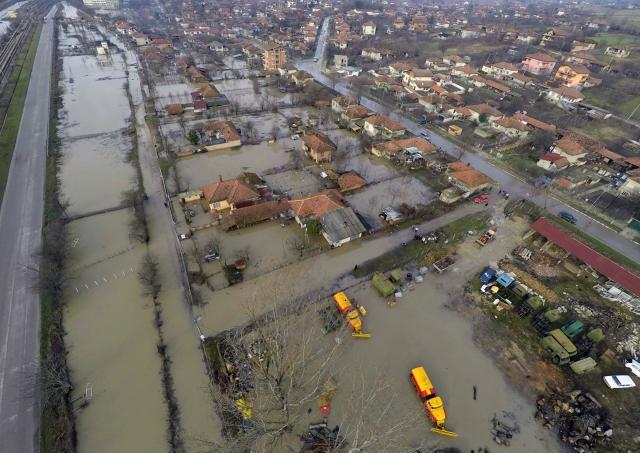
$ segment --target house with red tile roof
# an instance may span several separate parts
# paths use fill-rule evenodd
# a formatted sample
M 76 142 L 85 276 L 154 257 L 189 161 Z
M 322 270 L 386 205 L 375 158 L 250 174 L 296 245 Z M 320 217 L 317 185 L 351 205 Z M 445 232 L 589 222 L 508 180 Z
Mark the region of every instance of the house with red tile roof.
M 284 198 L 283 199 L 273 200 L 242 207 L 235 209 L 226 217 L 222 220 L 221 225 L 225 230 L 233 230 L 249 226 L 272 219 L 276 219 L 287 213 L 290 209 L 290 205 L 288 200 Z
M 556 172 L 568 167 L 570 164 L 566 157 L 556 153 L 546 153 L 541 156 L 537 162 L 537 166 L 538 166 L 550 172 Z
M 364 132 L 371 137 L 379 137 L 387 139 L 402 137 L 405 133 L 405 128 L 399 123 L 385 116 L 377 114 L 366 118 L 364 125 Z
M 320 221 L 325 214 L 333 210 L 347 206 L 339 192 L 334 189 L 328 189 L 302 198 L 290 200 L 291 209 L 294 214 L 296 220 L 302 227 L 306 227 L 307 222 L 310 220 Z
M 554 144 L 552 151 L 557 154 L 567 159 L 570 164 L 575 165 L 580 165 L 584 163 L 583 160 L 589 152 L 582 145 L 570 137 L 568 136 L 564 136 Z
M 306 153 L 317 163 L 324 162 L 331 162 L 333 154 L 337 149 L 337 147 L 328 136 L 320 132 L 308 132 L 303 135 L 302 140 L 302 150 Z
M 260 197 L 259 193 L 250 185 L 241 180 L 236 178 L 236 179 L 225 180 L 205 185 L 202 190 L 206 201 L 211 211 L 218 213 L 228 210 L 232 211 L 239 205 L 257 201 Z
M 486 122 L 492 122 L 503 116 L 501 112 L 488 104 L 485 103 L 481 104 L 472 105 L 465 107 L 471 112 L 470 120 L 480 122 L 480 116 L 483 115 L 486 117 Z
M 556 59 L 545 53 L 538 52 L 533 54 L 526 55 L 525 59 L 522 62 L 522 68 L 526 71 L 530 72 L 537 75 L 548 75 L 552 73 L 556 63 Z

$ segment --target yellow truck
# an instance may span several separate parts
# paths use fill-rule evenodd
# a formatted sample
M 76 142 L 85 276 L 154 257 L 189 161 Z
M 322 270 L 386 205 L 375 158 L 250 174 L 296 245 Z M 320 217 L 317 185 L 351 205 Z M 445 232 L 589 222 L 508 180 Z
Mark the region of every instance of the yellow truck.
M 416 389 L 428 413 L 433 425 L 432 431 L 436 433 L 450 437 L 456 437 L 457 433 L 445 429 L 446 414 L 442 399 L 436 393 L 435 389 L 430 380 L 423 366 L 411 369 L 410 378 Z
M 361 317 L 367 314 L 363 307 L 355 308 L 345 293 L 341 291 L 333 295 L 334 302 L 339 313 L 344 316 L 348 324 L 352 331 L 352 337 L 361 338 L 370 338 L 371 334 L 362 331 L 362 327 L 363 323 Z

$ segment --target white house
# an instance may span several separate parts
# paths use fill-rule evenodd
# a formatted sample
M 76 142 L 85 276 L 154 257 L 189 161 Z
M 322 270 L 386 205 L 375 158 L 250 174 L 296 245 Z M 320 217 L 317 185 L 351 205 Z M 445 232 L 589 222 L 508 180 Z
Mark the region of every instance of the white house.
M 362 34 L 366 36 L 374 36 L 376 33 L 376 25 L 373 21 L 368 21 L 362 24 Z

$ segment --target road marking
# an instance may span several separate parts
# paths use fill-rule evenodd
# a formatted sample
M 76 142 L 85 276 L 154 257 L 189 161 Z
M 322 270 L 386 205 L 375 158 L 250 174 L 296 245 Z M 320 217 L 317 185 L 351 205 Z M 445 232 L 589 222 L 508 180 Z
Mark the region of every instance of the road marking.
M 118 279 L 118 278 L 117 274 L 113 273 L 114 279 Z
M 89 288 L 87 284 L 85 283 L 84 285 L 87 290 Z
M 95 286 L 99 286 L 99 284 L 95 279 L 94 282 Z
M 76 286 L 75 288 L 76 294 L 80 293 L 79 292 L 78 288 Z
M 108 282 L 108 281 L 104 276 L 103 278 L 104 282 Z

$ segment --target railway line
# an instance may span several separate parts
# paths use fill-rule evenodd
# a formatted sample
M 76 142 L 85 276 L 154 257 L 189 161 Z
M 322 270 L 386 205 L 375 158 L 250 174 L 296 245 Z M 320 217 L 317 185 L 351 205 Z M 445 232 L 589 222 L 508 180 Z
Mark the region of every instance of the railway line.
M 12 31 L 8 40 L 0 51 L 0 91 L 4 88 L 13 68 L 13 64 L 16 57 L 31 36 L 37 25 L 42 19 L 47 9 L 47 5 L 51 2 L 48 0 L 36 0 L 24 6 L 20 9 L 20 20 L 18 26 Z

